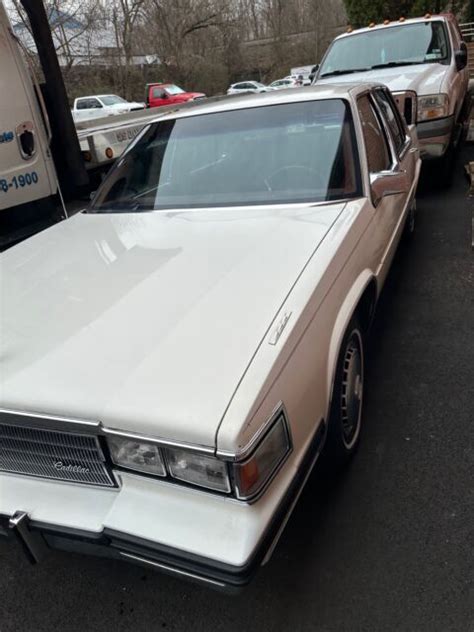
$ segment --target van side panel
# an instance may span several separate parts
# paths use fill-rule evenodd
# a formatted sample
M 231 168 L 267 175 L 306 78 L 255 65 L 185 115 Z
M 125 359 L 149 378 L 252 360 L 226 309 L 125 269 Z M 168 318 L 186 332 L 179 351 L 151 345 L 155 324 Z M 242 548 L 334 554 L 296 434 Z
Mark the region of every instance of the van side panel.
M 13 207 L 48 198 L 57 192 L 57 178 L 48 145 L 48 140 L 40 108 L 35 93 L 33 83 L 19 47 L 10 30 L 10 23 L 4 7 L 0 2 L 0 211 Z

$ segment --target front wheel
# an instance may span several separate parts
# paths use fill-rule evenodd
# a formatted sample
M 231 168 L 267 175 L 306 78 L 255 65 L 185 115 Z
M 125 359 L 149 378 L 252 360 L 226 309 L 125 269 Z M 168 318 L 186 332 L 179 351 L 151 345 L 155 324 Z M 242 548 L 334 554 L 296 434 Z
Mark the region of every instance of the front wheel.
M 331 468 L 343 466 L 355 452 L 359 443 L 361 428 L 364 385 L 364 332 L 357 318 L 353 318 L 347 329 L 342 343 L 337 365 L 329 419 L 327 439 L 325 449 L 327 461 Z

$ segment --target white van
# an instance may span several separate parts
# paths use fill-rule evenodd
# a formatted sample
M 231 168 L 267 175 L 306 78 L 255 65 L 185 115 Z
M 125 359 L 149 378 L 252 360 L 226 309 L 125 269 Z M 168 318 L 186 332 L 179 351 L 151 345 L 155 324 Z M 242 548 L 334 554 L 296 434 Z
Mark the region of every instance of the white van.
M 20 48 L 12 31 L 9 19 L 2 2 L 0 2 L 0 218 L 7 209 L 15 209 L 15 214 L 27 214 L 31 217 L 37 206 L 50 204 L 58 189 L 57 177 L 49 147 L 49 126 L 46 112 L 41 107 L 37 97 L 32 79 Z
M 407 19 L 402 18 L 396 22 L 386 21 L 382 24 L 356 30 L 349 28 L 348 32 L 336 38 L 328 48 L 314 79 L 314 83 L 355 82 L 380 82 L 388 86 L 408 124 L 416 124 L 421 154 L 423 159 L 448 157 L 459 138 L 469 110 L 468 95 L 469 72 L 467 66 L 467 49 L 453 14 L 427 15 L 423 18 Z

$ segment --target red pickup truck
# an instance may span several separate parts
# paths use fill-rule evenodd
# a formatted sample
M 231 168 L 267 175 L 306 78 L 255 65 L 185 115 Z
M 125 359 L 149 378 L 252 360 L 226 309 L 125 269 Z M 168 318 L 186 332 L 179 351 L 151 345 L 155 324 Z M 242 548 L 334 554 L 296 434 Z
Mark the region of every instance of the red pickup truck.
M 181 103 L 205 97 L 206 95 L 202 93 L 192 92 L 186 92 L 176 85 L 167 83 L 152 83 L 146 85 L 146 101 L 147 107 L 157 107 Z

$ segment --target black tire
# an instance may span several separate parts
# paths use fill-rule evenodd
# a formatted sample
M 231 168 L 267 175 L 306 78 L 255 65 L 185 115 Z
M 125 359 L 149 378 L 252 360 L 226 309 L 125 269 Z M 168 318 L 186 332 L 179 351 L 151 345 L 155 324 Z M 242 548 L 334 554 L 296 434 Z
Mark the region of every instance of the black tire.
M 346 465 L 357 449 L 360 440 L 364 386 L 364 330 L 355 316 L 349 324 L 343 339 L 336 369 L 335 381 L 333 390 L 324 458 L 327 467 L 332 470 L 338 469 Z

